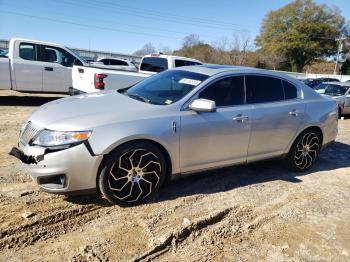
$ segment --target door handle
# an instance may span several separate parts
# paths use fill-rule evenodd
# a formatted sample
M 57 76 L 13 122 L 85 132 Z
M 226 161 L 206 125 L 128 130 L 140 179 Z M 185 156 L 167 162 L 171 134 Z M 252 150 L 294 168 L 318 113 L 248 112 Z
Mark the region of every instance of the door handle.
M 249 118 L 249 117 L 242 114 L 238 114 L 237 116 L 233 118 L 233 120 L 239 122 L 243 122 Z
M 290 116 L 294 116 L 295 117 L 299 115 L 299 112 L 298 111 L 294 109 L 295 110 L 290 111 L 289 114 Z
M 45 67 L 45 69 L 44 67 L 45 71 L 53 71 L 53 68 L 51 67 Z

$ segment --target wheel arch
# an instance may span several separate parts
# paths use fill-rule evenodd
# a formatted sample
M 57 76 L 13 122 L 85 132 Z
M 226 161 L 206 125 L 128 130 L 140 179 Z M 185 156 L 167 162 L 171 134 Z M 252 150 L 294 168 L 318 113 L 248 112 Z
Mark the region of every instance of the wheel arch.
M 320 136 L 321 140 L 321 145 L 323 145 L 323 141 L 324 137 L 323 137 L 324 135 L 322 130 L 320 126 L 315 125 L 311 125 L 309 126 L 302 128 L 304 129 L 299 130 L 299 131 L 290 143 L 290 144 L 287 149 L 286 152 L 288 153 L 291 148 L 295 142 L 298 137 L 304 132 L 307 130 L 311 130 L 313 129 L 318 131 L 321 137 Z
M 146 138 L 135 138 L 137 139 L 133 139 L 126 141 L 125 141 L 116 145 L 103 155 L 103 158 L 99 166 L 96 177 L 96 184 L 97 186 L 100 173 L 106 160 L 108 156 L 122 146 L 124 146 L 130 143 L 141 142 L 143 142 L 151 144 L 155 146 L 161 151 L 165 158 L 166 164 L 166 182 L 169 180 L 172 174 L 172 170 L 173 164 L 172 159 L 166 147 L 159 142 L 152 139 Z M 98 185 L 97 188 L 98 193 L 99 191 Z

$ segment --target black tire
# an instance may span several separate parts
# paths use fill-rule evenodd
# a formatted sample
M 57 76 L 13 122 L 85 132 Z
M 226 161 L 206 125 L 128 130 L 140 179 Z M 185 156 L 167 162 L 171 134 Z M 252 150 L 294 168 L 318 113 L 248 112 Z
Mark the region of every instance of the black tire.
M 145 142 L 131 142 L 116 148 L 104 161 L 98 179 L 99 188 L 102 194 L 110 203 L 122 206 L 134 206 L 145 202 L 154 196 L 155 194 L 163 184 L 166 176 L 166 161 L 161 151 L 153 144 Z
M 296 139 L 293 144 L 286 158 L 286 163 L 288 168 L 294 171 L 302 172 L 308 169 L 313 165 L 317 158 L 319 154 L 320 150 L 322 146 L 321 135 L 319 131 L 315 129 L 307 129 L 300 134 Z
M 340 119 L 342 115 L 342 111 L 340 107 L 338 107 L 338 119 Z

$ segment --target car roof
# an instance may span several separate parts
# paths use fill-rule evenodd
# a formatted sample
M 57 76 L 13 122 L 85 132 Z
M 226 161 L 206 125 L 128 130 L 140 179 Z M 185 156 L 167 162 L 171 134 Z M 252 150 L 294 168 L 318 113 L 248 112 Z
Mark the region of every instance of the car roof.
M 171 69 L 174 70 L 182 70 L 203 74 L 209 76 L 225 72 L 240 73 L 265 73 L 272 76 L 282 76 L 286 78 L 296 80 L 295 78 L 291 78 L 286 74 L 282 72 L 255 68 L 239 66 L 220 65 L 210 64 L 203 64 L 205 65 L 184 66 L 179 68 Z
M 144 58 L 151 57 L 165 58 L 167 59 L 169 58 L 174 59 L 178 59 L 183 60 L 197 62 L 202 63 L 204 63 L 200 61 L 195 59 L 186 57 L 170 55 L 158 54 L 147 54 L 149 55 L 145 55 Z
M 324 82 L 321 84 L 325 84 L 336 85 L 350 87 L 350 82 Z
M 121 58 L 109 57 L 101 57 L 97 59 L 100 60 L 104 59 L 115 60 L 124 61 L 128 62 L 128 60 L 126 59 Z

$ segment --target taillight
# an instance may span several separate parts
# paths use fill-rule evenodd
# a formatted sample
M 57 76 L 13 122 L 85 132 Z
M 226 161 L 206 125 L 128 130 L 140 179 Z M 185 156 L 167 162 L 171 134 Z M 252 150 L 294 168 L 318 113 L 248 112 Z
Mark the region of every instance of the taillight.
M 105 74 L 95 74 L 94 77 L 94 83 L 95 89 L 98 89 L 103 90 L 105 87 L 105 82 L 104 84 L 103 79 L 107 77 L 107 75 Z

